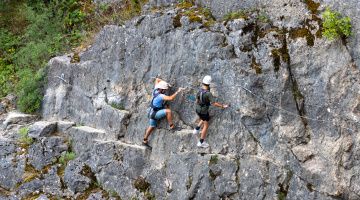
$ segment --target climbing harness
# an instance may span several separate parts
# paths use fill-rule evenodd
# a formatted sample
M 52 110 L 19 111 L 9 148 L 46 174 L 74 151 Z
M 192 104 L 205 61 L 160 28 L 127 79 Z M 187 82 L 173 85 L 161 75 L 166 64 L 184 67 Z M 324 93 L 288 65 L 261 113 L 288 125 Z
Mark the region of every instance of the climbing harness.
M 160 110 L 164 109 L 164 102 L 161 107 L 156 107 L 153 103 L 154 99 L 158 97 L 161 93 L 160 92 L 156 93 L 155 94 L 155 89 L 153 92 L 153 96 L 150 106 L 149 114 L 148 115 L 150 119 L 156 120 L 155 117 L 157 112 Z

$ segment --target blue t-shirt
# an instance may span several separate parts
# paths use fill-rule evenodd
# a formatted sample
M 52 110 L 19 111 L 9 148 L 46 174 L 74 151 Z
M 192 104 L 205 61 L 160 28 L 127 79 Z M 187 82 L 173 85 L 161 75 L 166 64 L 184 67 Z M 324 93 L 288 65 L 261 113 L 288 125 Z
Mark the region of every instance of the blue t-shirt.
M 153 97 L 156 96 L 153 100 L 153 106 L 158 107 L 156 108 L 160 108 L 163 107 L 164 101 L 164 96 L 166 95 L 162 94 L 159 94 L 159 91 L 156 89 L 154 89 L 153 93 Z

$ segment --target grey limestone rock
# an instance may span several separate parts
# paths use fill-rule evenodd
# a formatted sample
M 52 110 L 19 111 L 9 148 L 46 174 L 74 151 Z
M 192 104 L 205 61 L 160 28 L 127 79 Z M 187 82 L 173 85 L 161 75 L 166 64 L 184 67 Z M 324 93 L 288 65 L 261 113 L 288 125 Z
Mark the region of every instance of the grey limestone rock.
M 61 180 L 58 174 L 58 170 L 57 166 L 52 166 L 49 171 L 48 173 L 43 176 L 43 186 L 42 191 L 47 194 L 54 196 L 62 196 L 63 192 L 62 191 L 62 185 Z
M 25 114 L 16 112 L 10 112 L 7 116 L 7 117 L 3 123 L 4 126 L 6 127 L 12 124 L 27 124 L 27 123 L 35 121 L 38 117 L 34 115 Z
M 36 200 L 49 200 L 49 198 L 45 195 L 43 194 L 39 196 Z
M 150 185 L 149 191 L 158 199 L 336 199 L 355 199 L 359 198 L 359 135 L 360 104 L 359 96 L 358 15 L 358 3 L 352 0 L 343 1 L 321 0 L 318 10 L 312 13 L 305 1 L 285 0 L 257 1 L 219 1 L 197 0 L 196 4 L 209 8 L 217 20 L 212 27 L 206 28 L 203 24 L 190 22 L 187 16 L 180 16 L 181 27 L 174 23 L 174 19 L 180 12 L 178 8 L 168 7 L 162 12 L 146 12 L 120 26 L 106 26 L 100 31 L 91 47 L 80 54 L 80 63 L 70 63 L 69 55 L 53 58 L 49 63 L 48 80 L 42 113 L 44 118 L 73 121 L 81 126 L 64 125 L 60 130 L 73 141 L 73 149 L 79 157 L 67 167 L 66 182 L 73 192 L 80 192 L 89 187 L 90 179 L 80 173 L 86 162 L 103 188 L 114 191 L 126 200 L 135 197 L 144 198 L 144 194 L 132 185 L 138 177 L 144 177 Z M 170 105 L 175 123 L 184 128 L 180 131 L 169 131 L 167 121 L 162 119 L 149 139 L 152 151 L 140 145 L 149 122 L 147 114 L 156 75 L 171 83 L 170 95 L 179 87 L 187 87 L 186 92 L 179 94 Z M 211 75 L 213 79 L 211 90 L 217 101 L 231 104 L 230 108 L 223 110 L 214 107 L 210 109 L 211 120 L 206 140 L 211 147 L 199 150 L 196 146 L 199 136 L 191 134 L 197 118 L 192 97 L 198 92 L 203 75 Z M 329 5 L 352 17 L 354 35 L 349 38 L 347 44 L 340 41 L 328 41 L 317 34 L 320 29 L 321 11 Z M 241 10 L 249 12 L 247 18 L 236 19 L 225 22 L 221 19 L 227 14 Z M 177 1 L 154 1 L 149 1 L 149 6 L 169 6 Z M 305 30 L 310 35 L 302 36 L 295 34 Z M 54 76 L 62 76 L 64 80 L 59 79 Z
M 77 155 L 81 155 L 82 153 L 86 153 L 93 148 L 95 138 L 96 139 L 104 139 L 106 135 L 106 133 L 102 130 L 97 129 L 85 126 L 80 126 L 78 127 L 73 127 L 69 129 L 69 135 L 73 143 L 73 147 L 72 145 L 73 150 Z
M 40 193 L 43 186 L 43 182 L 38 178 L 36 178 L 32 180 L 21 185 L 18 189 L 18 195 L 23 198 L 25 198 L 31 194 L 38 194 Z
M 57 123 L 55 122 L 41 121 L 37 121 L 29 127 L 29 131 L 28 133 L 29 137 L 36 138 L 43 137 L 47 137 L 49 136 L 56 131 Z
M 57 131 L 61 133 L 65 133 L 63 134 L 67 133 L 67 132 L 71 127 L 75 126 L 75 123 L 74 122 L 66 121 L 57 121 Z
M 86 199 L 89 200 L 106 200 L 106 199 L 101 192 L 98 192 L 90 194 L 88 198 Z
M 68 148 L 68 146 L 65 141 L 64 138 L 57 136 L 52 136 L 54 137 L 42 138 L 41 138 L 35 142 L 29 147 L 28 154 L 28 162 L 38 170 L 40 170 L 47 165 L 55 163 L 62 152 L 66 151 Z
M 21 151 L 21 149 L 17 147 L 17 142 L 15 141 L 4 138 L 0 138 L 0 187 L 9 190 L 13 189 L 16 185 L 17 184 L 21 182 L 21 180 L 25 166 L 25 156 L 21 155 L 17 155 L 17 153 Z
M 5 105 L 3 105 L 0 101 L 0 114 L 2 114 L 6 112 L 6 108 Z
M 84 163 L 77 160 L 73 160 L 68 163 L 68 164 L 65 170 L 64 178 L 64 182 L 66 185 L 74 194 L 85 191 L 90 185 L 93 180 L 86 176 L 87 174 L 92 172 L 91 171 L 89 172 L 89 167 Z

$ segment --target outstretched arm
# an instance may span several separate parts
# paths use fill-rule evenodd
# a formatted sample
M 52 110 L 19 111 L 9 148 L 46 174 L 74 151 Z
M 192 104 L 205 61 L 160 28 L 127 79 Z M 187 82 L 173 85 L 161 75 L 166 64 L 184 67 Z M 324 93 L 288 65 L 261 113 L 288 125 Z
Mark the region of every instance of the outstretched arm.
M 228 105 L 219 103 L 218 102 L 214 102 L 213 104 L 212 102 L 212 105 L 217 107 L 224 108 L 230 107 Z
M 182 91 L 183 90 L 185 89 L 183 88 L 179 88 L 175 93 L 169 96 L 165 96 L 162 98 L 166 101 L 173 101 L 178 93 Z

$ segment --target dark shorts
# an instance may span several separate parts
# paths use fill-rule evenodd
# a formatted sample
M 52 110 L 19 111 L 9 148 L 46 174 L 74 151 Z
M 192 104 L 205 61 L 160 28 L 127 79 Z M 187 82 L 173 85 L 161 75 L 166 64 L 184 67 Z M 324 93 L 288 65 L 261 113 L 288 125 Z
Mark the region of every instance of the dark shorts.
M 210 119 L 209 113 L 203 114 L 197 113 L 197 114 L 200 118 L 201 120 L 205 121 L 209 121 Z

